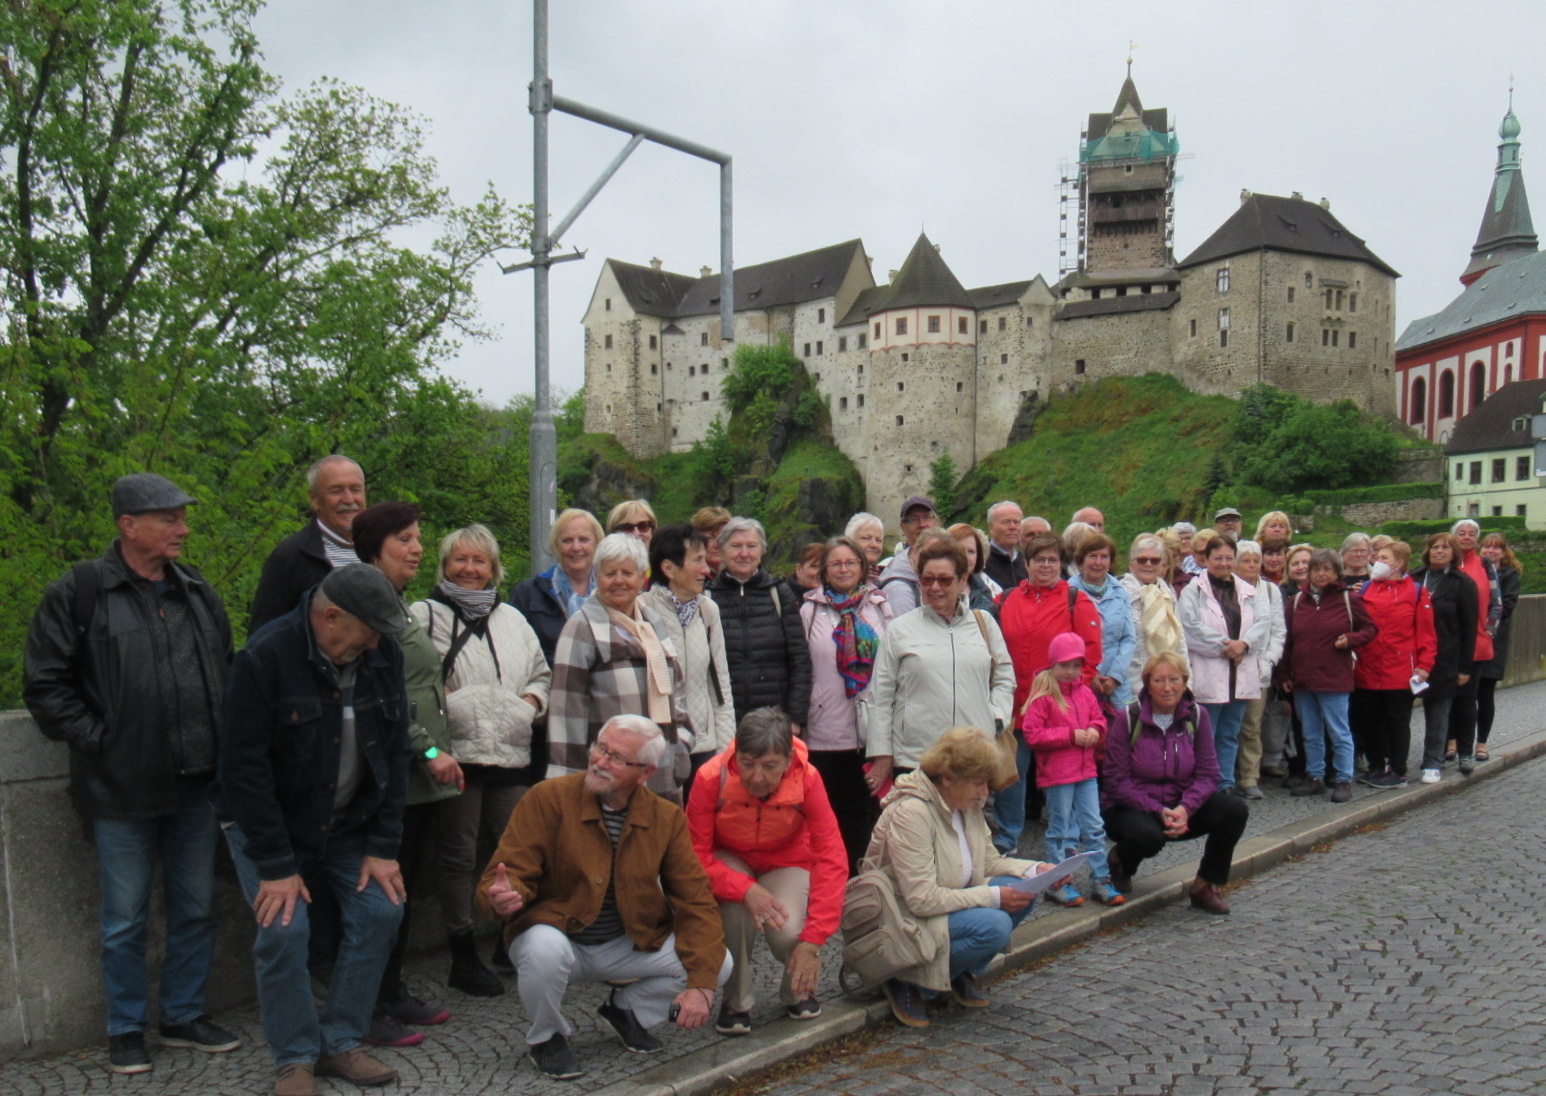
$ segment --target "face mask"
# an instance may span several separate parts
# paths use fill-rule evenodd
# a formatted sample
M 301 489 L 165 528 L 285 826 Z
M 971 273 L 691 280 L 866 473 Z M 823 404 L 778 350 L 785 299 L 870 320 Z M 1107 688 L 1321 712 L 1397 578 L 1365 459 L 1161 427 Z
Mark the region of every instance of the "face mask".
M 1384 561 L 1378 561 L 1371 566 L 1370 575 L 1374 581 L 1382 581 L 1391 577 L 1394 572 L 1390 564 Z

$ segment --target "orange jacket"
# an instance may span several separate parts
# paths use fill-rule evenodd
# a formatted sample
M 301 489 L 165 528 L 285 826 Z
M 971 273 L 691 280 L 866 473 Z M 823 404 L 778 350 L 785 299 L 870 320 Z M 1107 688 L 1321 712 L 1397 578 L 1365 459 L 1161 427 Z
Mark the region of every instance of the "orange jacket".
M 741 785 L 733 745 L 704 764 L 694 779 L 686 813 L 694 849 L 708 875 L 714 897 L 722 902 L 741 902 L 756 879 L 728 866 L 713 854 L 721 849 L 742 859 L 757 877 L 779 868 L 797 867 L 810 872 L 810 890 L 805 925 L 799 938 L 820 947 L 839 926 L 848 874 L 846 850 L 820 774 L 809 762 L 806 743 L 795 738 L 790 765 L 775 791 L 764 801 L 753 796 Z

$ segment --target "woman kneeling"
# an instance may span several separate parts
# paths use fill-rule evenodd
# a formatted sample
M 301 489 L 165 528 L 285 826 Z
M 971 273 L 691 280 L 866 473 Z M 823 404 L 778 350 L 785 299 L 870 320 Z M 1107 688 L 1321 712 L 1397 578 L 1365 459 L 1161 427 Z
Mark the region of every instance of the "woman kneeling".
M 1035 897 L 1011 888 L 1017 880 L 1035 874 L 1051 865 L 1004 856 L 993 847 L 983 808 L 997 761 L 997 749 L 983 730 L 957 726 L 945 732 L 920 758 L 919 769 L 901 776 L 887 796 L 862 868 L 885 870 L 895 882 L 901 904 L 937 941 L 934 960 L 903 971 L 884 986 L 896 1019 L 912 1027 L 928 1026 L 925 997 L 948 992 L 964 1007 L 986 1007 L 989 1000 L 977 981 L 995 955 L 1006 948 L 1014 927 L 1029 914 Z

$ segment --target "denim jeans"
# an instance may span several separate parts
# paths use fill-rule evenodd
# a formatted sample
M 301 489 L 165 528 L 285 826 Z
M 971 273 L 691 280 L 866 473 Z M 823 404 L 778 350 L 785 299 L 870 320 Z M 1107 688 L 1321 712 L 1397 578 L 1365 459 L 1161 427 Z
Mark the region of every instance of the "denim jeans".
M 211 911 L 217 827 L 207 778 L 179 779 L 179 806 L 174 814 L 139 820 L 93 820 L 93 831 L 99 859 L 101 890 L 101 965 L 108 1016 L 108 1035 L 145 1030 L 148 1022 L 149 984 L 146 951 L 146 932 L 157 856 L 162 862 L 166 925 L 166 944 L 159 989 L 160 1022 L 169 1025 L 188 1023 L 203 1015 L 206 985 L 214 950 L 216 927 Z
M 995 955 L 1007 948 L 1014 928 L 1035 908 L 1033 902 L 1013 914 L 997 908 L 979 907 L 948 913 L 948 924 L 950 943 L 950 976 L 952 980 L 967 972 L 980 975 Z M 1018 881 L 1015 877 L 994 877 L 987 882 L 992 886 L 1004 886 Z
M 382 975 L 403 913 L 374 880 L 361 892 L 357 888 L 364 847 L 363 832 L 334 836 L 324 848 L 321 862 L 307 876 L 313 886 L 328 885 L 337 903 L 341 921 L 341 938 L 325 1001 L 319 1014 L 313 998 L 307 960 L 310 925 L 306 903 L 298 901 L 290 925 L 282 926 L 279 916 L 266 928 L 258 928 L 253 950 L 264 1033 L 277 1069 L 298 1062 L 315 1063 L 320 1056 L 340 1054 L 359 1045 L 369 1027 Z M 248 904 L 256 904 L 260 881 L 255 863 L 246 854 L 246 840 L 238 826 L 229 823 L 223 828 Z
M 994 794 L 992 810 L 994 819 L 1000 831 L 994 835 L 994 842 L 999 851 L 1013 857 L 1025 825 L 1028 787 L 1027 780 L 1032 758 L 1032 750 L 1017 736 L 1016 764 L 1019 775 L 1019 782 Z
M 1054 864 L 1084 850 L 1106 853 L 1105 829 L 1100 809 L 1098 781 L 1092 777 L 1078 782 L 1045 788 L 1047 818 L 1046 845 L 1047 859 Z M 1094 881 L 1110 881 L 1109 866 L 1103 854 L 1089 863 Z
M 1208 711 L 1212 727 L 1219 772 L 1219 789 L 1227 789 L 1235 784 L 1240 732 L 1248 702 L 1242 698 L 1225 703 L 1206 703 L 1202 706 Z
M 1295 690 L 1296 704 L 1304 728 L 1308 775 L 1317 779 L 1326 769 L 1326 742 L 1329 735 L 1332 748 L 1331 765 L 1334 783 L 1349 783 L 1353 780 L 1354 748 L 1348 720 L 1349 693 Z

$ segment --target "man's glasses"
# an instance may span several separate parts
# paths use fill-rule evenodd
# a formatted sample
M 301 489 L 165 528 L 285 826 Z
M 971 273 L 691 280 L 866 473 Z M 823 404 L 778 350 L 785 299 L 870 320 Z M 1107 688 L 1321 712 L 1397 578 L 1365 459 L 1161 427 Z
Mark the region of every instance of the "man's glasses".
M 643 769 L 651 767 L 644 763 L 633 761 L 604 746 L 598 741 L 591 746 L 591 752 L 594 757 L 628 768 Z
M 655 522 L 646 520 L 641 522 L 623 523 L 614 526 L 613 531 L 622 533 L 635 535 L 655 530 Z

